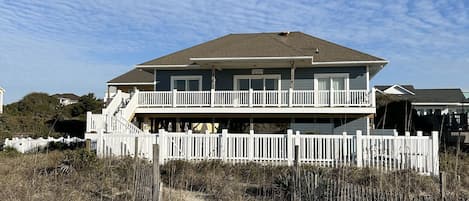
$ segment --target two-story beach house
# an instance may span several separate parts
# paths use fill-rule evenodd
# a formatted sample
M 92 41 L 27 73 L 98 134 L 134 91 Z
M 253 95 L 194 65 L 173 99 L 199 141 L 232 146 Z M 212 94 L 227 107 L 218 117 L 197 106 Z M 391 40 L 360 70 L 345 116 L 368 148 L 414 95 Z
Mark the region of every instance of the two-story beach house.
M 357 130 L 361 130 L 366 134 L 370 128 L 370 120 L 375 114 L 375 93 L 369 82 L 389 61 L 300 32 L 281 32 L 274 33 L 231 34 L 139 64 L 132 70 L 109 81 L 106 95 L 107 106 L 102 113 L 118 119 L 119 124 L 124 124 L 138 132 L 156 133 L 160 128 L 172 132 L 190 130 L 195 133 L 208 131 L 219 134 L 222 129 L 226 129 L 231 133 L 248 133 L 250 129 L 258 133 L 285 133 L 288 128 L 307 134 L 333 134 L 345 132 L 353 133 Z M 93 132 L 109 123 L 89 114 L 87 132 Z

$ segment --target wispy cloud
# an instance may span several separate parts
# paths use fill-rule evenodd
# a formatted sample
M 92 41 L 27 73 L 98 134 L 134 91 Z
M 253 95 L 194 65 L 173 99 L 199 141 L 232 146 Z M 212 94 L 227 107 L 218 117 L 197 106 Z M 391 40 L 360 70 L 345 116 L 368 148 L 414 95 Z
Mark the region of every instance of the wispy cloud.
M 101 94 L 104 89 L 105 81 L 129 69 L 135 64 L 230 33 L 293 30 L 301 31 L 390 60 L 391 64 L 373 81 L 378 83 L 405 82 L 413 83 L 420 87 L 461 87 L 469 89 L 469 83 L 457 80 L 464 80 L 464 72 L 469 64 L 469 4 L 464 1 L 407 1 L 403 0 L 386 2 L 368 1 L 351 2 L 347 1 L 253 1 L 207 1 L 80 1 L 74 2 L 52 1 L 16 1 L 0 2 L 0 84 L 8 89 L 7 102 L 17 100 L 30 91 L 63 92 L 68 91 L 83 93 L 91 91 Z

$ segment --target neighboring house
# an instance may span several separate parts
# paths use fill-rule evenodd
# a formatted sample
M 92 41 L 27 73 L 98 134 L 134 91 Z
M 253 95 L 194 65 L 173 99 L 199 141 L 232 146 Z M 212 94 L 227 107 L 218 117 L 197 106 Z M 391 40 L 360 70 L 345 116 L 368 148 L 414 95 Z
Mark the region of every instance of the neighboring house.
M 72 93 L 65 93 L 61 94 L 54 94 L 53 97 L 56 97 L 61 105 L 66 106 L 72 104 L 78 103 L 80 97 Z
M 466 98 L 464 96 L 461 90 L 456 88 L 450 89 L 416 89 L 411 85 L 379 85 L 374 87 L 377 89 L 377 93 L 381 94 L 397 96 L 401 99 L 409 100 L 412 104 L 414 110 L 416 110 L 418 115 L 432 115 L 434 114 L 439 115 L 459 113 L 464 113 L 469 111 L 469 104 L 465 103 Z
M 465 91 L 467 92 L 463 92 L 464 95 L 468 102 L 469 100 L 469 92 Z
M 0 89 L 0 114 L 4 113 L 3 112 L 3 104 L 4 106 L 3 100 L 3 96 L 5 92 L 5 91 L 1 86 Z
M 353 134 L 358 130 L 369 132 L 370 120 L 376 112 L 374 91 L 368 83 L 389 61 L 299 32 L 273 33 L 231 34 L 139 64 L 132 70 L 108 82 L 108 94 L 113 97 L 102 114 L 118 116 L 133 122 L 145 132 L 158 132 L 158 128 L 170 131 L 184 131 L 190 129 L 196 132 L 208 131 L 221 133 L 221 129 L 227 129 L 231 133 L 245 133 L 252 129 L 257 133 L 285 133 L 287 129 L 313 134 L 327 134 L 347 132 Z M 88 116 L 88 131 L 98 129 L 92 116 Z M 114 95 L 110 88 L 119 89 Z M 139 90 L 125 93 L 134 88 Z

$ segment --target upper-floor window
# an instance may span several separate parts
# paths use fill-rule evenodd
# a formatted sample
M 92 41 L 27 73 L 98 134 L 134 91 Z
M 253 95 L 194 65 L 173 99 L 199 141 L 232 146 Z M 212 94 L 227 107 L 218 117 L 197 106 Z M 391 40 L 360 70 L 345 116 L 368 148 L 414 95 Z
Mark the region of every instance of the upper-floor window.
M 179 91 L 201 91 L 202 89 L 202 76 L 171 76 L 171 89 L 175 89 Z
M 314 89 L 317 90 L 328 90 L 326 91 L 333 90 L 348 90 L 349 88 L 349 74 L 347 73 L 337 73 L 333 74 L 315 74 L 314 78 Z
M 247 90 L 251 89 L 256 90 L 276 90 L 280 88 L 280 75 L 235 75 L 234 78 L 234 90 Z

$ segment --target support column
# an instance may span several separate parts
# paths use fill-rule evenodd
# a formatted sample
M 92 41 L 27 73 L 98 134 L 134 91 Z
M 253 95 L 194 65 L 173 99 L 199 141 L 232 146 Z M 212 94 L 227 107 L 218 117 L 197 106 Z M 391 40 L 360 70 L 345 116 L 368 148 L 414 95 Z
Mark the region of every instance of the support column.
M 215 73 L 215 69 L 214 65 L 212 65 L 211 72 L 211 89 L 215 89 L 216 87 L 216 80 Z
M 294 82 L 295 78 L 295 72 L 296 68 L 295 63 L 293 60 L 291 63 L 291 69 L 290 84 L 290 88 L 293 89 L 294 89 L 295 81 Z
M 181 121 L 179 117 L 177 119 L 176 117 L 175 127 L 176 125 L 175 131 L 177 132 L 181 132 Z
M 211 127 L 211 132 L 214 133 L 216 132 L 215 127 L 215 118 L 212 117 L 211 121 L 211 125 L 212 129 Z
M 154 85 L 153 90 L 156 91 L 157 89 L 157 85 L 156 87 L 157 82 L 156 75 L 157 77 L 157 72 L 155 68 L 154 70 Z
M 254 126 L 253 119 L 254 118 L 250 117 L 250 128 L 249 126 L 250 130 L 254 130 Z

